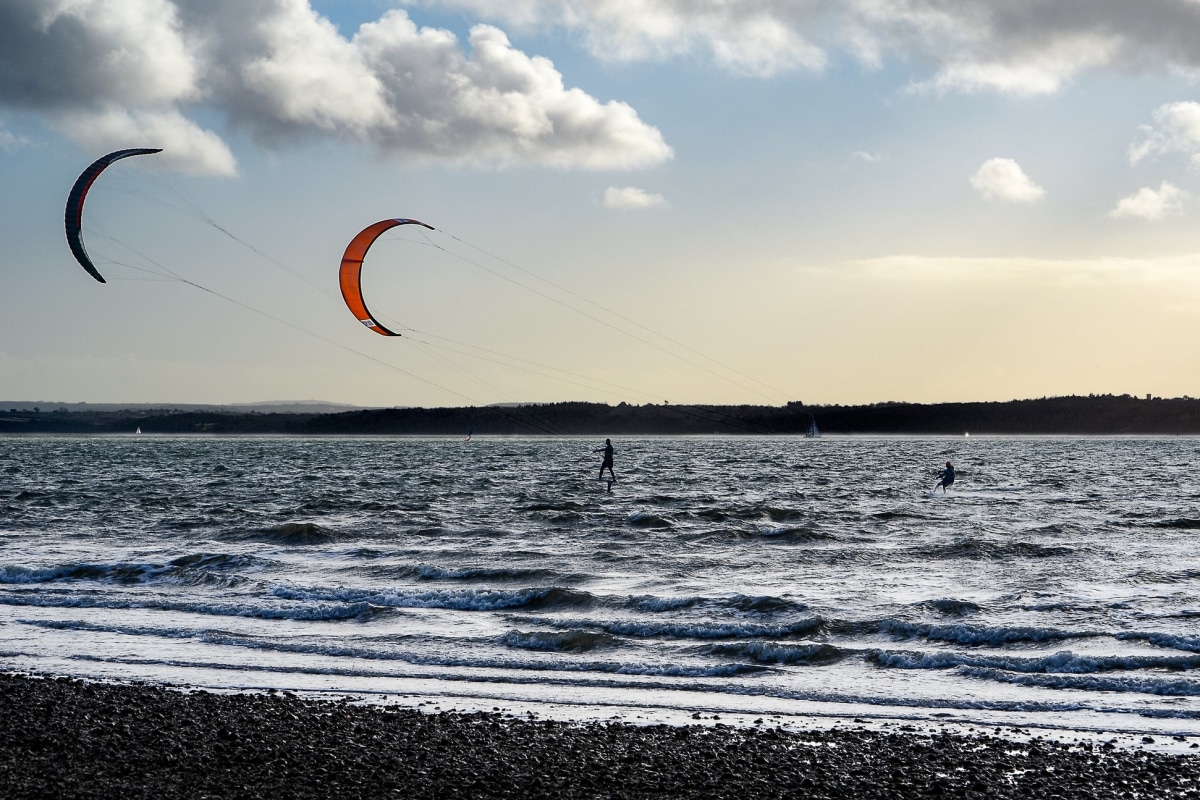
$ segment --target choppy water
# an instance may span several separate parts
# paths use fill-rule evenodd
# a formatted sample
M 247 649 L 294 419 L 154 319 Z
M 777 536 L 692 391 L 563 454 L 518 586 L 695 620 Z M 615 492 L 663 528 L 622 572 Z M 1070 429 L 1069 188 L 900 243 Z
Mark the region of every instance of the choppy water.
M 0 668 L 220 687 L 269 687 L 497 701 L 782 714 L 874 715 L 1185 733 L 1200 732 L 1200 441 L 1189 438 L 645 438 L 616 440 L 618 484 L 597 482 L 600 439 L 273 438 L 0 436 Z M 948 495 L 929 493 L 944 460 L 953 458 L 960 478 Z

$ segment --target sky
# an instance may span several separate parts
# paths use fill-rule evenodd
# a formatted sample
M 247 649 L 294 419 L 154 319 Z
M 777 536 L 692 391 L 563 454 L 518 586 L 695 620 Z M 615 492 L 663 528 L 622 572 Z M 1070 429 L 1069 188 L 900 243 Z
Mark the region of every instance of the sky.
M 111 403 L 235 403 L 318 400 L 367 406 L 451 406 L 522 402 L 829 404 L 983 401 L 1094 393 L 1200 397 L 1200 1 L 1180 0 L 0 0 L 0 400 Z M 399 226 L 377 240 L 362 266 L 362 288 L 372 313 L 402 336 L 380 337 L 354 318 L 339 295 L 338 270 L 344 247 L 364 227 L 385 218 L 417 218 L 435 229 Z M 63 232 L 63 208 L 74 180 L 98 156 L 136 146 L 163 150 L 113 163 L 94 183 L 85 203 L 83 241 L 105 284 L 93 280 L 72 257 Z

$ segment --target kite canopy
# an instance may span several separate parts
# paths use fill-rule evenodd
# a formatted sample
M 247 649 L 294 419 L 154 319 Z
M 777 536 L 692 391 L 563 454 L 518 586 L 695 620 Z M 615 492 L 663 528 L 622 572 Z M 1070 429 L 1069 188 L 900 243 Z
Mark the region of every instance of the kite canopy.
M 431 226 L 413 219 L 398 218 L 380 221 L 364 229 L 354 237 L 347 247 L 341 261 L 339 279 L 342 295 L 349 309 L 362 324 L 377 333 L 387 336 L 400 336 L 375 320 L 367 308 L 363 297 L 360 283 L 362 264 L 368 250 L 378 237 L 386 231 L 398 226 L 412 224 L 419 225 L 430 230 L 436 230 Z
M 132 156 L 152 154 L 162 152 L 161 148 L 135 148 L 116 151 L 99 158 L 86 168 L 76 181 L 69 195 L 65 211 L 65 227 L 66 237 L 72 253 L 81 266 L 94 278 L 101 283 L 106 282 L 92 262 L 83 245 L 81 228 L 84 201 L 92 185 L 103 170 L 116 161 Z

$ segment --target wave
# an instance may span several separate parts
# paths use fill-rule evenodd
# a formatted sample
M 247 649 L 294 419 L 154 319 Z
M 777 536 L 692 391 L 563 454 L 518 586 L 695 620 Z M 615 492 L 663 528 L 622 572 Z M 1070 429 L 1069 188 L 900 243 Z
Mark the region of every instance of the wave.
M 1143 641 L 1154 646 L 1189 652 L 1200 653 L 1200 637 L 1154 632 L 1122 632 L 1113 635 L 1116 640 L 1137 641 Z
M 1109 672 L 1140 670 L 1185 670 L 1200 667 L 1200 655 L 1182 656 L 1122 655 L 1102 656 L 1061 651 L 1049 655 L 1034 657 L 1023 657 L 1011 655 L 980 655 L 957 652 L 944 652 L 871 650 L 866 653 L 867 660 L 881 667 L 919 670 L 930 669 L 935 670 L 956 667 L 986 668 L 1018 673 L 1044 673 L 1088 675 Z
M 739 621 L 720 622 L 700 621 L 661 621 L 581 619 L 561 620 L 538 620 L 558 627 L 600 630 L 611 634 L 633 638 L 724 639 L 751 638 L 777 638 L 811 636 L 822 631 L 826 623 L 823 618 L 815 617 L 785 624 L 769 624 Z
M 627 519 L 627 523 L 634 527 L 641 528 L 668 529 L 673 527 L 673 523 L 668 518 L 648 512 L 637 512 L 630 515 Z
M 145 584 L 157 582 L 171 582 L 197 586 L 230 587 L 245 583 L 247 579 L 230 571 L 259 565 L 264 561 L 254 556 L 200 553 L 180 557 L 165 564 L 146 563 L 74 564 L 43 568 L 34 568 L 12 565 L 0 566 L 0 584 L 42 584 L 62 582 L 90 582 L 123 585 Z
M 786 526 L 777 528 L 766 528 L 759 531 L 759 535 L 767 539 L 778 539 L 794 541 L 821 541 L 840 542 L 841 538 L 831 533 L 820 530 L 812 526 Z
M 724 643 L 707 646 L 700 651 L 703 655 L 748 659 L 761 664 L 822 666 L 836 663 L 855 654 L 856 652 L 825 643 L 795 644 L 755 641 L 757 642 Z
M 508 647 L 541 651 L 578 653 L 587 652 L 600 648 L 616 647 L 621 645 L 621 639 L 609 634 L 583 630 L 568 630 L 564 631 L 511 631 L 500 637 L 500 642 Z
M 878 631 L 900 639 L 925 639 L 931 641 L 942 641 L 960 645 L 979 646 L 999 646 L 1017 643 L 1035 643 L 1059 641 L 1077 638 L 1087 638 L 1102 635 L 1096 632 L 1070 632 L 1038 627 L 990 627 L 961 624 L 947 625 L 909 622 L 885 618 L 878 623 Z
M 983 609 L 977 604 L 970 601 L 943 598 L 924 602 L 919 605 L 933 610 L 944 615 L 962 617 L 977 613 Z
M 273 596 L 283 599 L 307 601 L 331 601 L 347 603 L 367 602 L 376 605 L 398 608 L 434 608 L 476 611 L 491 611 L 517 609 L 543 610 L 572 608 L 583 609 L 592 607 L 597 601 L 595 596 L 585 591 L 552 587 L 533 587 L 513 590 L 485 588 L 440 589 L 394 588 L 388 589 L 308 588 L 277 586 L 270 591 Z
M 809 519 L 812 516 L 810 512 L 792 509 L 768 506 L 762 509 L 760 513 L 765 514 L 772 522 L 779 523 L 784 523 L 801 521 Z
M 773 596 L 752 596 L 739 594 L 725 597 L 685 596 L 681 597 L 633 596 L 628 599 L 627 606 L 639 610 L 657 613 L 691 609 L 699 607 L 734 610 L 739 612 L 769 615 L 791 613 L 807 610 L 807 606 L 799 602 Z
M 165 575 L 187 585 L 198 586 L 202 585 L 226 588 L 246 584 L 250 579 L 243 575 L 230 573 L 235 570 L 259 569 L 272 562 L 259 557 L 243 554 L 215 554 L 200 553 L 180 557 L 169 562 L 169 568 Z
M 374 565 L 357 572 L 379 578 L 405 578 L 431 582 L 448 581 L 549 582 L 565 577 L 551 569 L 531 567 L 446 567 L 424 563 L 411 564 L 394 564 Z M 376 551 L 360 550 L 352 554 L 361 558 L 376 558 L 386 555 Z
M 940 697 L 932 698 L 875 695 L 805 689 L 783 689 L 779 687 L 740 682 L 725 683 L 653 680 L 657 677 L 672 679 L 730 677 L 762 671 L 762 667 L 735 664 L 718 670 L 679 668 L 665 672 L 612 662 L 582 665 L 580 670 L 561 670 L 558 675 L 548 675 L 546 665 L 489 661 L 445 664 L 447 671 L 437 672 L 398 669 L 392 666 L 381 669 L 366 669 L 362 666 L 334 666 L 298 663 L 286 665 L 256 664 L 253 669 L 260 672 L 394 680 L 411 679 L 432 679 L 450 682 L 476 682 L 477 675 L 451 671 L 460 666 L 512 670 L 501 677 L 490 678 L 492 682 L 518 686 L 573 686 L 660 693 L 655 700 L 672 708 L 669 697 L 674 692 L 685 693 L 677 708 L 693 709 L 695 692 L 738 697 L 760 697 L 823 703 L 850 704 L 884 708 L 951 709 L 960 711 L 1019 712 L 1048 716 L 1085 709 L 1095 712 L 1163 719 L 1200 720 L 1200 712 L 1184 708 L 1146 708 L 1142 706 L 1123 706 L 1118 702 L 1105 706 L 1074 700 L 1017 700 Z M 243 663 L 226 663 L 211 660 L 195 661 L 184 659 L 145 659 L 125 657 L 103 657 L 80 654 L 76 659 L 121 664 L 146 664 L 184 669 L 196 668 L 245 672 L 248 667 Z M 634 676 L 638 680 L 623 680 L 621 676 Z M 304 648 L 309 651 L 320 652 L 320 648 Z M 285 647 L 272 649 L 293 650 L 298 648 Z M 615 667 L 606 673 L 605 666 Z
M 463 641 L 439 655 L 429 653 L 427 638 L 411 649 L 393 639 L 370 639 L 349 644 L 342 641 L 288 641 L 270 637 L 258 637 L 200 628 L 169 628 L 149 626 L 99 624 L 77 621 L 21 620 L 24 624 L 48 629 L 71 630 L 180 639 L 193 639 L 211 644 L 285 653 L 378 661 L 398 661 L 410 664 L 435 667 L 581 673 L 586 672 L 671 678 L 728 678 L 763 672 L 768 668 L 757 664 L 689 664 L 599 660 L 569 661 L 542 658 L 518 659 L 484 653 L 466 656 L 448 655 L 462 650 Z M 537 646 L 536 634 L 513 633 L 500 639 L 500 643 L 522 650 L 557 652 L 584 652 L 594 648 L 548 647 Z M 573 641 L 577 643 L 585 642 L 586 631 L 575 631 Z M 353 669 L 337 669 L 338 674 L 356 674 Z M 296 665 L 297 671 L 313 671 L 305 666 Z M 543 637 L 541 644 L 549 644 L 553 639 Z
M 218 538 L 229 541 L 257 541 L 271 544 L 303 546 L 332 543 L 347 537 L 334 530 L 315 523 L 305 522 L 290 522 L 273 526 L 243 531 L 233 531 L 219 534 Z
M 40 584 L 64 581 L 87 581 L 123 584 L 142 583 L 147 582 L 166 571 L 166 566 L 158 564 L 76 564 L 42 568 L 34 568 L 12 565 L 0 566 L 0 584 Z
M 177 613 L 276 620 L 321 621 L 355 620 L 364 621 L 395 612 L 393 608 L 364 602 L 350 603 L 315 603 L 291 605 L 256 604 L 252 601 L 232 602 L 170 601 L 145 597 L 127 598 L 89 593 L 48 594 L 29 592 L 17 594 L 0 594 L 0 605 L 24 607 L 127 610 L 144 609 Z
M 624 688 L 724 692 L 724 688 L 708 682 L 683 685 L 640 680 L 629 682 L 614 679 L 608 676 L 632 676 L 640 678 L 696 679 L 731 678 L 765 672 L 769 668 L 754 664 L 696 665 L 660 665 L 613 661 L 575 662 L 547 661 L 520 661 L 502 658 L 429 658 L 364 648 L 322 644 L 306 645 L 267 641 L 239 642 L 230 640 L 219 643 L 281 652 L 352 658 L 375 661 L 398 661 L 414 665 L 476 671 L 480 669 L 506 671 L 504 677 L 490 677 L 489 681 L 507 684 L 526 685 L 591 686 Z M 365 670 L 360 666 L 333 667 L 310 664 L 277 665 L 255 664 L 252 669 L 265 672 L 380 678 L 409 678 L 475 682 L 479 676 L 457 672 L 401 671 L 391 668 L 383 670 Z M 101 656 L 82 654 L 75 659 L 111 663 L 144 664 L 244 671 L 248 669 L 245 664 Z
M 1111 676 L 1055 674 L 1051 675 L 1014 674 L 1010 672 L 987 668 L 971 668 L 960 671 L 966 676 L 1025 686 L 1043 688 L 1108 692 L 1133 693 L 1180 697 L 1189 696 L 1200 696 L 1200 681 L 1181 678 L 1164 678 L 1153 676 Z
M 572 512 L 583 511 L 586 507 L 579 503 L 572 501 L 565 501 L 561 502 L 552 502 L 532 503 L 528 505 L 517 507 L 515 510 L 519 512 Z
M 872 513 L 869 515 L 870 519 L 878 521 L 909 520 L 927 520 L 930 516 L 911 511 L 899 510 L 886 510 Z
M 1034 559 L 1068 557 L 1076 553 L 1076 549 L 1065 545 L 1048 545 L 1023 540 L 999 542 L 975 537 L 967 537 L 945 545 L 914 548 L 910 553 L 926 560 L 938 560 L 959 558 L 970 559 L 1005 560 L 1027 558 Z
M 804 543 L 809 542 L 844 542 L 842 537 L 819 528 L 813 523 L 812 525 L 783 526 L 724 527 L 719 529 L 700 532 L 694 531 L 687 534 L 689 538 L 697 540 L 760 540 L 764 541 Z
M 412 569 L 414 575 L 420 579 L 433 581 L 442 580 L 497 580 L 501 581 L 518 580 L 530 581 L 551 579 L 557 576 L 555 570 L 540 568 L 504 567 L 464 567 L 456 568 L 440 567 L 428 564 L 417 564 Z
M 1150 523 L 1148 527 L 1186 530 L 1200 530 L 1200 519 L 1192 518 L 1177 518 L 1173 519 L 1161 520 Z

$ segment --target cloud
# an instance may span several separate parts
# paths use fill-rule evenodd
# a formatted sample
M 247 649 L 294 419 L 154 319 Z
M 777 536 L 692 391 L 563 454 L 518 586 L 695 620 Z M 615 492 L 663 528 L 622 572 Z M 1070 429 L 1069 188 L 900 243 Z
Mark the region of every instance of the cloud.
M 385 86 L 391 117 L 387 124 L 372 128 L 372 139 L 387 150 L 456 160 L 539 163 L 562 167 L 634 169 L 659 163 L 673 155 L 658 130 L 643 123 L 630 105 L 614 101 L 602 103 L 579 89 L 566 89 L 561 76 L 548 59 L 528 56 L 512 48 L 506 35 L 497 28 L 479 24 L 470 30 L 471 58 L 464 56 L 451 33 L 419 28 L 402 12 L 389 12 L 377 23 L 363 25 L 353 42 Z
M 838 29 L 852 33 L 844 39 L 864 63 L 880 64 L 887 58 L 929 60 L 934 66 L 934 75 L 913 85 L 914 90 L 969 93 L 987 91 L 1019 95 L 1055 93 L 1085 72 L 1099 69 L 1132 73 L 1195 71 L 1200 65 L 1200 45 L 1195 33 L 1200 29 L 1200 7 L 1192 0 L 1144 0 L 1138 3 L 1098 2 L 1087 0 L 850 0 Z
M 39 110 L 97 108 L 113 104 L 145 107 L 186 101 L 197 96 L 200 67 L 181 29 L 176 7 L 168 0 L 6 0 L 0 4 L 0 102 L 9 107 Z
M 26 137 L 21 135 L 15 134 L 10 131 L 0 128 L 0 151 L 11 154 L 17 150 L 29 145 L 31 141 Z
M 809 41 L 808 27 L 817 25 L 823 4 L 815 0 L 802 0 L 784 3 L 753 0 L 662 0 L 652 3 L 636 0 L 409 0 L 408 6 L 454 7 L 484 19 L 497 21 L 525 30 L 560 28 L 580 33 L 588 50 L 598 58 L 611 61 L 663 60 L 703 52 L 725 69 L 741 74 L 767 76 L 797 69 L 820 70 L 828 61 L 825 50 Z
M 236 160 L 226 145 L 216 134 L 205 130 L 175 111 L 149 112 L 108 109 L 101 111 L 62 112 L 50 115 L 56 126 L 82 145 L 97 151 L 109 151 L 135 145 L 163 148 L 161 159 L 163 164 L 183 172 L 195 174 L 236 175 Z
M 1189 193 L 1163 180 L 1158 190 L 1143 188 L 1134 194 L 1119 201 L 1116 207 L 1108 215 L 1117 219 L 1132 218 L 1157 221 L 1173 216 L 1178 216 L 1184 214 L 1184 206 L 1190 197 Z
M 392 10 L 347 38 L 305 0 L 4 0 L 0 5 L 0 107 L 36 115 L 86 147 L 147 145 L 164 146 L 177 165 L 197 172 L 232 173 L 233 157 L 217 134 L 196 122 L 200 115 L 221 117 L 268 148 L 320 137 L 370 143 L 385 153 L 413 159 L 494 165 L 529 163 L 566 168 L 627 169 L 657 164 L 673 156 L 658 129 L 643 122 L 627 103 L 600 101 L 578 88 L 567 87 L 551 61 L 516 50 L 502 31 L 488 25 L 473 26 L 465 47 L 451 31 L 418 27 L 404 11 Z
M 566 83 L 552 61 L 516 49 L 498 24 L 521 30 L 567 32 L 598 58 L 626 62 L 700 57 L 735 74 L 766 77 L 797 70 L 820 71 L 844 52 L 872 68 L 890 61 L 929 66 L 911 82 L 912 91 L 1041 94 L 1059 91 L 1079 76 L 1093 70 L 1200 74 L 1200 4 L 1194 0 L 1144 0 L 1138 3 L 1055 0 L 655 0 L 398 0 L 405 6 L 468 14 L 477 21 L 464 42 L 448 30 L 419 26 L 406 10 L 394 9 L 348 33 L 341 32 L 306 0 L 1 0 L 0 5 L 0 110 L 36 115 L 90 148 L 100 136 L 89 132 L 87 120 L 125 121 L 131 136 L 167 136 L 179 162 L 196 171 L 231 172 L 231 157 L 215 130 L 223 122 L 269 148 L 323 137 L 363 143 L 398 157 L 493 166 L 528 164 L 590 169 L 636 169 L 673 157 L 661 133 L 625 102 L 602 100 Z M 1165 110 L 1130 153 L 1133 160 L 1175 150 L 1195 156 L 1195 137 L 1181 120 L 1193 111 L 1178 104 Z
M 662 206 L 667 205 L 664 197 L 658 194 L 649 193 L 641 189 L 632 187 L 617 188 L 610 187 L 605 191 L 604 200 L 604 206 L 611 209 L 630 210 Z
M 996 199 L 1016 203 L 1031 203 L 1039 201 L 1045 194 L 1044 189 L 1032 181 L 1014 160 L 1006 158 L 993 158 L 983 163 L 970 180 L 971 185 L 987 200 Z
M 1110 62 L 1118 43 L 1111 37 L 1080 37 L 1058 42 L 1029 53 L 1004 54 L 991 59 L 978 59 L 965 54 L 943 64 L 936 75 L 930 80 L 913 84 L 910 90 L 917 92 L 951 92 L 972 93 L 989 90 L 1004 94 L 1027 95 L 1053 94 L 1073 77 L 1087 68 L 1102 66 Z
M 1200 103 L 1187 101 L 1163 105 L 1153 112 L 1155 125 L 1142 127 L 1143 138 L 1130 146 L 1129 153 L 1130 162 L 1135 165 L 1151 156 L 1179 153 L 1189 156 L 1191 164 L 1200 165 Z
M 932 64 L 932 76 L 913 82 L 915 91 L 994 92 L 1029 95 L 1056 92 L 1086 70 L 1193 71 L 1200 69 L 1200 8 L 1194 0 L 1144 0 L 1134 3 L 1061 0 L 845 0 L 835 3 L 816 0 L 602 0 L 407 0 L 406 6 L 450 8 L 525 30 L 563 29 L 576 33 L 595 56 L 608 60 L 629 61 L 705 56 L 720 67 L 742 74 L 769 76 L 793 70 L 823 70 L 836 50 L 848 53 L 872 68 L 890 58 Z
M 887 160 L 885 156 L 880 154 L 876 154 L 864 151 L 854 151 L 852 154 L 853 157 L 868 164 L 875 164 Z

